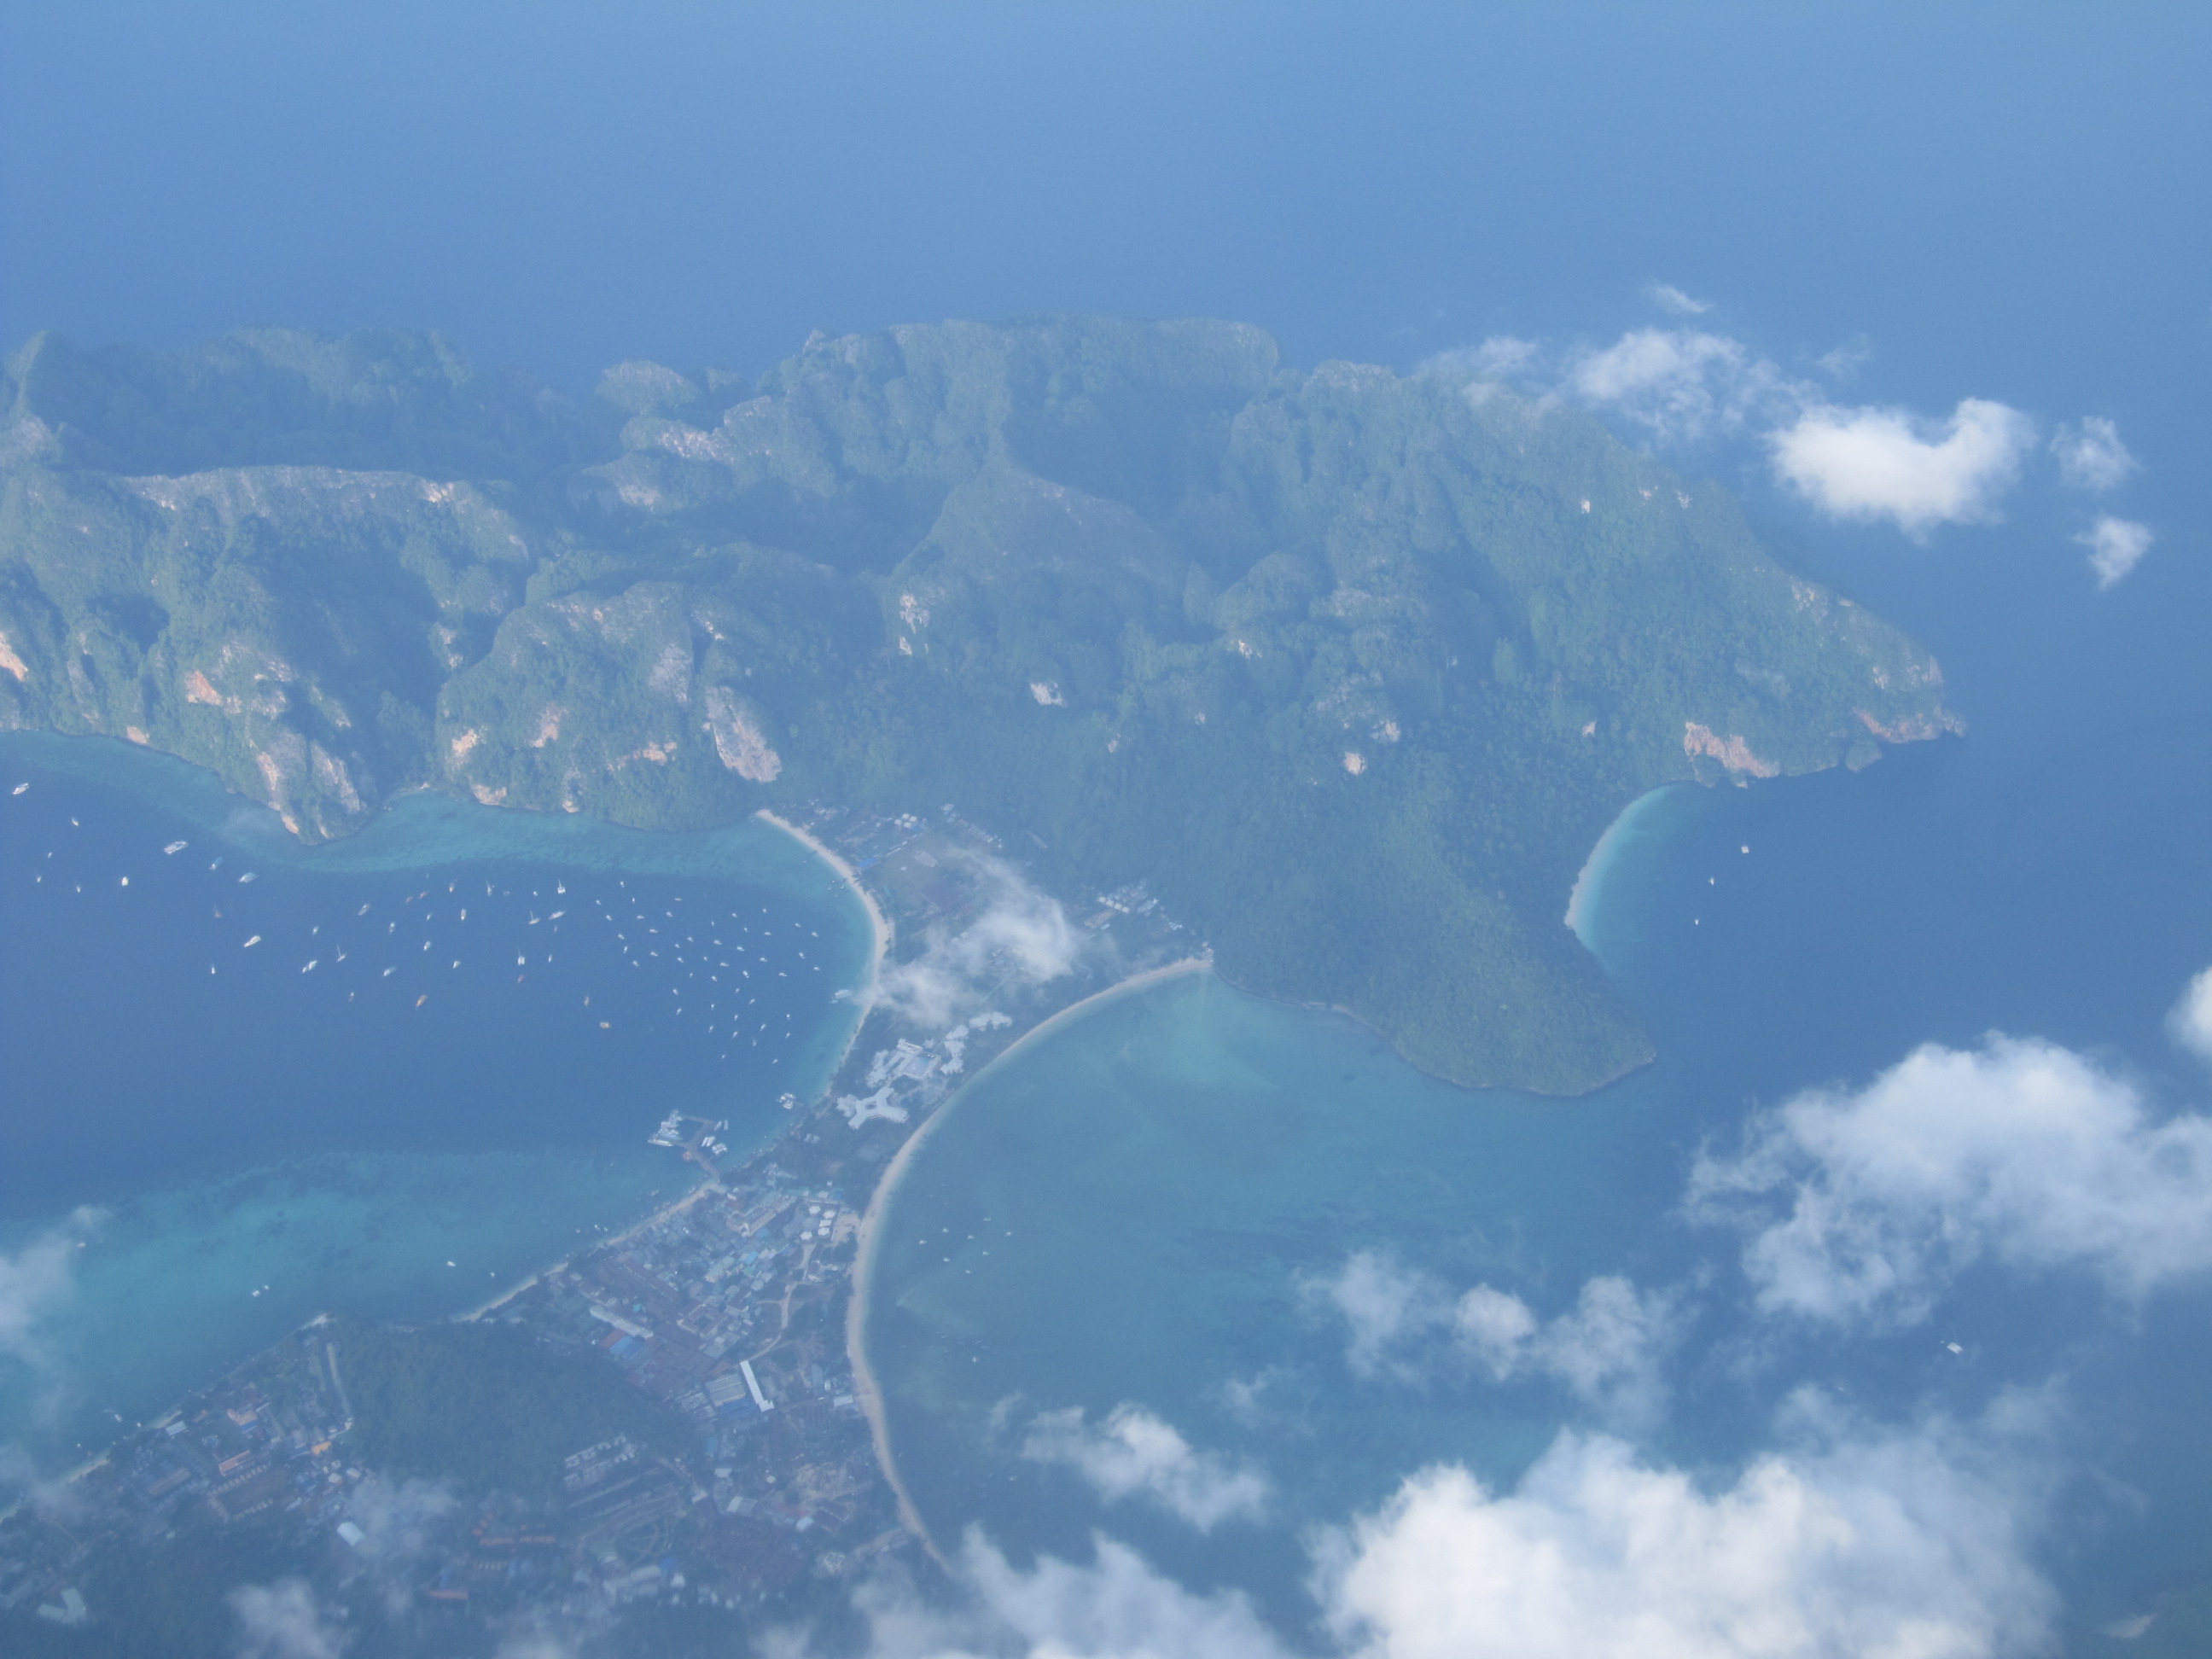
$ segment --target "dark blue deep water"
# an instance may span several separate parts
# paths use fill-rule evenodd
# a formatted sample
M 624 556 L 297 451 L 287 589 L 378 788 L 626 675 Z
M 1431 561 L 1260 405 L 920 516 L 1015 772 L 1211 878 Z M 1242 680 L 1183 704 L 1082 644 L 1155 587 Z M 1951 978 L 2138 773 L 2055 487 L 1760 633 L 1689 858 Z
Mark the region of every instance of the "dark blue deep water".
M 471 1306 L 592 1233 L 688 1187 L 690 1170 L 644 1139 L 670 1109 L 726 1121 L 734 1152 L 787 1122 L 777 1096 L 818 1090 L 852 1026 L 846 992 L 866 971 L 867 922 L 831 872 L 782 833 L 753 822 L 708 835 L 659 836 L 407 797 L 354 840 L 309 850 L 191 768 L 112 743 L 14 735 L 0 744 L 0 1236 L 18 1249 L 62 1229 L 85 1239 L 66 1289 L 48 1295 L 27 1348 L 0 1357 L 0 1435 L 67 1450 L 116 1419 L 131 1420 L 324 1305 L 414 1318 Z

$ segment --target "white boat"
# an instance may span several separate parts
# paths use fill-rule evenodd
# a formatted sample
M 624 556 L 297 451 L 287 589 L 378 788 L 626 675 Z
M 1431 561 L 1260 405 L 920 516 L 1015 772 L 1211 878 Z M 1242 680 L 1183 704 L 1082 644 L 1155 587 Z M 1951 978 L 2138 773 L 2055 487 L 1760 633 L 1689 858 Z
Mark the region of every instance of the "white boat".
M 179 839 L 167 844 L 163 849 L 165 854 L 173 855 L 185 849 L 189 845 L 186 841 Z
M 27 792 L 30 786 L 27 781 L 16 785 L 11 793 L 13 795 L 19 796 Z

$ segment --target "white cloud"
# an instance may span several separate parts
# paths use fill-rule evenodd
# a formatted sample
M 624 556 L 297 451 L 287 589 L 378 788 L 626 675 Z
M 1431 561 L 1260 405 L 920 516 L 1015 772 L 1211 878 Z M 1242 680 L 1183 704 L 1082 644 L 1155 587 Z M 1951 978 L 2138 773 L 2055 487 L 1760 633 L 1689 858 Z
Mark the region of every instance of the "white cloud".
M 1033 988 L 1072 971 L 1087 940 L 1057 902 L 1028 883 L 1011 865 L 969 851 L 941 854 L 963 861 L 984 893 L 982 914 L 958 933 L 939 928 L 929 934 L 922 954 L 913 961 L 887 964 L 879 980 L 878 1000 L 924 1030 L 941 1030 L 983 1006 L 1000 988 Z
M 1850 379 L 1873 357 L 1873 347 L 1869 339 L 1861 335 L 1829 350 L 1815 360 L 1815 366 L 1832 378 L 1841 380 Z
M 1426 373 L 1473 377 L 1464 388 L 1469 402 L 1483 405 L 1510 382 L 1535 398 L 1535 410 L 1565 398 L 1644 428 L 1662 444 L 1679 445 L 1755 433 L 1768 447 L 1777 477 L 1826 514 L 1843 518 L 1890 520 L 1916 538 L 1939 525 L 1992 520 L 2037 441 L 2035 424 L 2027 414 L 1992 399 L 1965 398 L 1945 420 L 1932 420 L 1901 408 L 1840 405 L 1818 381 L 1795 375 L 1733 337 L 1692 327 L 1649 327 L 1627 331 L 1610 344 L 1554 352 L 1540 341 L 1498 335 L 1472 349 L 1441 353 L 1422 366 Z M 2067 482 L 2107 489 L 2136 466 L 2110 420 L 2092 416 L 2062 430 L 2051 446 Z M 1850 377 L 1870 358 L 1872 347 L 1861 337 L 1817 358 L 1814 367 L 1835 380 Z M 1697 316 L 1711 307 L 1675 288 L 1652 289 L 1653 299 L 1679 316 Z
M 1536 397 L 1539 410 L 1564 395 L 1637 422 L 1666 443 L 1685 443 L 1786 420 L 1820 398 L 1816 388 L 1791 380 L 1778 366 L 1731 337 L 1692 329 L 1645 328 L 1627 331 L 1608 346 L 1576 348 L 1556 358 L 1543 343 L 1510 336 L 1492 337 L 1476 349 L 1442 353 L 1422 366 L 1426 373 L 1473 377 L 1465 392 L 1479 405 L 1497 392 L 1498 382 L 1513 382 Z
M 1640 1293 L 1626 1277 L 1601 1275 L 1585 1282 L 1574 1310 L 1555 1318 L 1529 1338 L 1522 1363 L 1560 1381 L 1577 1397 L 1614 1424 L 1655 1424 L 1663 1414 L 1668 1395 L 1661 1365 L 1679 1337 L 1680 1322 L 1673 1298 L 1658 1291 Z M 1460 1310 L 1464 1328 L 1468 1300 L 1463 1297 Z
M 44 1231 L 12 1254 L 0 1254 L 0 1355 L 44 1367 L 51 1359 L 38 1338 L 38 1327 L 43 1319 L 73 1294 L 76 1262 L 85 1242 L 103 1219 L 102 1212 L 81 1206 L 64 1225 Z
M 94 1516 L 95 1504 L 74 1480 L 46 1473 L 33 1455 L 21 1445 L 0 1443 L 0 1508 L 17 1500 L 27 1504 L 34 1512 L 67 1528 Z
M 540 1628 L 510 1630 L 502 1636 L 493 1659 L 575 1659 L 577 1650 L 574 1644 L 555 1633 Z
M 2154 1122 L 2135 1089 L 2079 1055 L 2049 1042 L 1993 1036 L 1979 1052 L 1927 1045 L 1858 1091 L 1812 1091 L 1753 1120 L 1736 1156 L 1701 1156 L 1692 1175 L 1687 1206 L 1694 1218 L 1738 1224 L 1750 1233 L 1741 1260 L 1762 1307 L 1826 1321 L 1903 1326 L 1922 1321 L 1957 1273 L 1984 1257 L 2019 1269 L 2076 1269 L 2101 1278 L 2114 1293 L 2138 1298 L 2167 1280 L 2212 1269 L 2212 1119 L 2188 1114 Z
M 1045 1557 L 1030 1571 L 1022 1573 L 972 1532 L 961 1558 L 965 1577 L 994 1616 L 1013 1628 L 1035 1659 L 1288 1659 L 1285 1651 L 1243 1596 L 1231 1592 L 1200 1596 L 1159 1574 L 1132 1550 L 1107 1537 L 1095 1540 L 1095 1563 L 1085 1567 Z
M 2019 411 L 1988 399 L 1964 399 L 1939 431 L 1903 410 L 1817 404 L 1770 437 L 1777 474 L 1824 512 L 1840 518 L 1890 518 L 1909 534 L 1919 537 L 1938 524 L 1984 521 L 1995 516 L 1997 501 L 2016 480 L 2022 458 L 2034 440 L 2033 422 Z
M 1488 337 L 1470 352 L 1455 352 L 1448 356 L 1453 367 L 1473 371 L 1480 378 L 1491 380 L 1516 377 L 1532 372 L 1541 360 L 1542 348 L 1539 342 L 1518 337 L 1504 335 Z
M 363 1537 L 355 1550 L 363 1559 L 386 1567 L 404 1567 L 420 1559 L 428 1548 L 436 1524 L 456 1508 L 458 1500 L 444 1484 L 417 1480 L 393 1482 L 373 1473 L 356 1486 L 346 1501 L 349 1516 L 362 1530 Z
M 1407 1270 L 1387 1252 L 1369 1249 L 1355 1252 L 1334 1275 L 1312 1277 L 1302 1282 L 1302 1291 L 1308 1304 L 1324 1306 L 1345 1320 L 1351 1331 L 1346 1361 L 1355 1375 L 1371 1378 L 1389 1372 L 1413 1379 L 1419 1371 L 1392 1352 L 1412 1340 L 1431 1336 L 1451 1320 L 1450 1296 L 1447 1287 L 1432 1276 Z
M 239 1659 L 338 1659 L 343 1645 L 343 1634 L 326 1618 L 309 1585 L 296 1578 L 288 1578 L 269 1586 L 242 1586 L 228 1597 L 240 1627 Z
M 1647 1466 L 1620 1439 L 1563 1433 L 1510 1495 L 1493 1494 L 1464 1469 L 1442 1467 L 1413 1477 L 1380 1512 L 1358 1521 L 1326 1552 L 1319 1587 L 1340 1641 L 1364 1659 L 1974 1659 L 2040 1646 L 2054 1601 L 2025 1560 L 2021 1495 L 1985 1472 L 1986 1455 L 1940 1425 L 1909 1433 L 1849 1437 L 1759 1458 L 1729 1487 L 1708 1496 L 1685 1473 Z
M 1233 1464 L 1216 1453 L 1195 1449 L 1174 1426 L 1140 1407 L 1125 1401 L 1093 1427 L 1079 1407 L 1043 1413 L 1032 1422 L 1020 1450 L 1026 1459 L 1073 1468 L 1108 1502 L 1139 1496 L 1158 1504 L 1203 1533 L 1228 1519 L 1255 1519 L 1264 1512 L 1270 1490 L 1265 1475 L 1249 1466 Z
M 1093 1559 L 1086 1565 L 1042 1555 L 1027 1570 L 1015 1567 L 980 1531 L 971 1527 L 953 1565 L 961 1601 L 922 1593 L 896 1569 L 880 1570 L 857 1588 L 852 1600 L 868 1626 L 867 1659 L 1292 1659 L 1243 1595 L 1233 1590 L 1197 1595 L 1157 1571 L 1136 1553 L 1110 1537 L 1093 1536 Z M 808 1632 L 787 1629 L 770 1632 L 757 1646 L 764 1659 L 804 1659 L 817 1652 Z
M 1304 1399 L 1288 1391 L 1296 1385 L 1297 1372 L 1285 1365 L 1267 1365 L 1248 1376 L 1226 1378 L 1214 1392 L 1216 1400 L 1241 1427 L 1279 1437 L 1310 1438 L 1317 1431 Z
M 1355 1252 L 1336 1274 L 1306 1281 L 1307 1299 L 1343 1317 L 1351 1330 L 1346 1361 L 1357 1375 L 1422 1383 L 1441 1374 L 1478 1368 L 1501 1382 L 1519 1376 L 1547 1376 L 1611 1421 L 1643 1425 L 1656 1420 L 1667 1401 L 1662 1364 L 1679 1337 L 1682 1322 L 1674 1297 L 1662 1292 L 1641 1292 L 1625 1277 L 1600 1276 L 1585 1282 L 1574 1309 L 1543 1322 L 1522 1298 L 1483 1283 L 1456 1296 L 1435 1276 L 1409 1270 L 1382 1252 Z
M 1712 309 L 1711 302 L 1695 299 L 1676 286 L 1662 283 L 1653 285 L 1649 291 L 1650 298 L 1663 309 L 1676 315 L 1686 316 L 1704 314 Z
M 1613 410 L 1646 427 L 1668 442 L 1691 441 L 1740 428 L 1748 422 L 1774 418 L 1806 400 L 1806 390 L 1792 386 L 1772 362 L 1754 356 L 1737 340 L 1698 331 L 1646 329 L 1628 331 L 1609 347 L 1579 353 L 1568 366 L 1567 387 L 1582 401 Z
M 387 1608 L 395 1618 L 402 1615 L 412 1602 L 413 1566 L 428 1553 L 437 1525 L 457 1508 L 458 1499 L 443 1484 L 417 1480 L 394 1482 L 372 1473 L 349 1494 L 346 1507 L 349 1517 L 361 1528 L 363 1535 L 352 1550 L 369 1568 Z
M 2100 517 L 2087 532 L 2074 538 L 2089 550 L 2088 564 L 2096 576 L 2100 590 L 2108 590 L 2131 572 L 2154 541 L 2154 532 L 2142 524 L 2107 515 Z
M 2069 486 L 2095 491 L 2112 490 L 2141 466 L 2119 437 L 2115 422 L 2105 417 L 2088 416 L 2075 426 L 2061 427 L 2050 445 L 2059 463 L 2062 481 Z
M 2168 1017 L 2168 1029 L 2175 1040 L 2208 1062 L 2212 1062 L 2212 969 L 2208 969 L 2193 976 Z
M 1760 1456 L 1730 1485 L 1710 1494 L 1683 1472 L 1645 1464 L 1620 1439 L 1563 1433 L 1510 1493 L 1493 1493 L 1462 1468 L 1437 1467 L 1410 1479 L 1381 1510 L 1317 1538 L 1313 1588 L 1341 1659 L 1974 1659 L 2039 1650 L 2048 1636 L 2055 1599 L 2025 1557 L 2040 1495 L 2007 1477 L 2002 1456 L 2020 1449 L 1986 1430 L 1970 1435 L 1938 1422 L 1905 1431 L 1858 1431 L 1807 1407 L 1793 1449 Z M 986 1654 L 1042 1659 L 1287 1659 L 1288 1650 L 1240 1594 L 1194 1595 L 1113 1540 L 1097 1537 L 1089 1565 L 1045 1557 L 1024 1571 L 971 1529 L 957 1565 L 971 1606 L 949 1612 L 898 1581 L 878 1580 L 855 1597 L 871 1627 L 870 1659 L 951 1659 Z M 805 1647 L 787 1632 L 766 1652 L 792 1659 Z
M 1453 1310 L 1452 1322 L 1457 1334 L 1475 1358 L 1501 1381 L 1521 1364 L 1539 1328 L 1534 1314 L 1522 1298 L 1484 1285 L 1475 1286 L 1462 1296 Z
M 1510 1492 L 1492 1492 L 1464 1469 L 1442 1466 L 1413 1476 L 1378 1511 L 1308 1536 L 1326 1652 L 1342 1659 L 1984 1659 L 2042 1650 L 2056 1601 L 2027 1559 L 2051 1491 L 2047 1414 L 2038 1400 L 2007 1397 L 1970 1428 L 1936 1418 L 1905 1429 L 1871 1427 L 1841 1415 L 1808 1390 L 1784 1407 L 1777 1449 L 1756 1457 L 1735 1479 L 1708 1488 L 1685 1472 L 1646 1462 L 1620 1438 L 1563 1432 Z M 1286 1659 L 1290 1650 L 1237 1591 L 1193 1594 L 1113 1539 L 1095 1535 L 1089 1565 L 1045 1556 L 1019 1569 L 973 1528 L 954 1565 L 966 1599 L 953 1606 L 886 1571 L 856 1592 L 872 1659 Z M 797 1659 L 810 1650 L 803 1635 L 786 1631 L 763 1644 L 769 1659 Z

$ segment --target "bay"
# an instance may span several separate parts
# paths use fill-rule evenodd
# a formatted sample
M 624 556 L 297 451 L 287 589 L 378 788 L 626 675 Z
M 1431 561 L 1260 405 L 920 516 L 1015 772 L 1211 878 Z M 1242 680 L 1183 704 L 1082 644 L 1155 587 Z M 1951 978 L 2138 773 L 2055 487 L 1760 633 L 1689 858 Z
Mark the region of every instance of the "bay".
M 688 1189 L 695 1172 L 645 1139 L 672 1109 L 729 1123 L 722 1139 L 738 1158 L 781 1128 L 781 1093 L 817 1093 L 848 1038 L 872 939 L 866 915 L 833 872 L 785 834 L 756 821 L 698 835 L 659 835 L 409 795 L 350 841 L 308 848 L 195 768 L 105 740 L 0 736 L 0 1251 L 10 1255 L 13 1327 L 0 1355 L 0 1443 L 17 1442 L 48 1466 L 95 1448 L 117 1425 L 139 1421 L 314 1313 L 338 1306 L 375 1318 L 426 1319 L 465 1311 L 551 1260 Z
M 935 1538 L 951 1545 L 973 1526 L 1014 1551 L 1087 1559 L 1094 1529 L 1127 1540 L 1187 1584 L 1247 1589 L 1292 1634 L 1307 1628 L 1313 1529 L 1344 1525 L 1424 1466 L 1452 1461 L 1506 1488 L 1564 1426 L 1614 1427 L 1541 1382 L 1360 1375 L 1316 1285 L 1368 1250 L 1455 1289 L 1486 1282 L 1554 1316 L 1595 1273 L 1680 1294 L 1691 1310 L 1662 1416 L 1634 1429 L 1642 1454 L 1722 1483 L 1766 1441 L 1784 1398 L 1810 1386 L 1879 1422 L 1936 1412 L 1970 1419 L 2007 1389 L 2045 1389 L 2062 1426 L 2063 1488 L 2045 1559 L 2081 1632 L 2203 1580 L 2212 1557 L 2212 1438 L 2194 1405 L 2212 1350 L 2212 1299 L 2201 1285 L 2165 1291 L 2131 1313 L 2063 1279 L 1973 1275 L 1927 1329 L 1848 1340 L 1756 1327 L 1739 1286 L 1733 1237 L 1690 1226 L 1680 1204 L 1699 1147 L 1729 1144 L 1747 1114 L 1813 1085 L 1863 1083 L 1926 1041 L 1973 1046 L 1993 1030 L 2043 1036 L 2088 1050 L 2171 1109 L 2203 1102 L 2203 1074 L 2164 1036 L 2165 1012 L 2212 951 L 2212 861 L 2202 739 L 2175 718 L 2115 718 L 2127 684 L 2051 718 L 2052 696 L 1998 702 L 1969 738 L 1895 751 L 1878 768 L 1732 790 L 1671 789 L 1642 802 L 1587 882 L 1579 931 L 1651 1024 L 1661 1060 L 1607 1091 L 1576 1102 L 1457 1091 L 1422 1076 L 1350 1021 L 1262 1002 L 1211 980 L 1183 981 L 1102 1006 L 969 1085 L 889 1203 L 867 1326 L 898 1466 Z M 1125 1403 L 1159 1415 L 1204 1451 L 1263 1475 L 1273 1495 L 1263 1516 L 1198 1530 L 1141 1499 L 1107 1500 L 1069 1468 L 1023 1454 L 1043 1414 L 1080 1408 L 1094 1424 Z

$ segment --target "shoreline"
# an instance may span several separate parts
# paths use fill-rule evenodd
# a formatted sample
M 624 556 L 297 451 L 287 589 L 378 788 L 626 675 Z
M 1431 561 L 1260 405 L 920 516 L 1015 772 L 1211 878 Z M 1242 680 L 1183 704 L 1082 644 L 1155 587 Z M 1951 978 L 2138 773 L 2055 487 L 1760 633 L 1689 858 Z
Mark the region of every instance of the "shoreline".
M 893 1460 L 882 1389 L 866 1358 L 866 1316 L 883 1218 L 891 1200 L 923 1144 L 969 1091 L 1031 1042 L 1097 1006 L 1172 978 L 1212 970 L 1211 955 L 1186 958 L 1129 976 L 1060 1009 L 1016 1038 L 956 1091 L 904 1141 L 880 1176 L 860 1225 L 847 1316 L 847 1351 L 859 1402 L 868 1421 L 878 1465 L 893 1492 L 902 1520 L 933 1558 L 950 1571 L 951 1565 L 924 1525 Z
M 866 909 L 873 933 L 873 945 L 867 982 L 857 994 L 866 1000 L 862 1004 L 863 1018 L 872 1001 L 882 965 L 894 940 L 894 928 L 854 869 L 844 858 L 812 834 L 763 807 L 753 816 L 795 839 L 831 867 Z
M 836 1060 L 830 1067 L 824 1086 L 825 1096 L 848 1059 L 872 1007 L 875 988 L 893 938 L 892 927 L 848 862 L 814 836 L 767 809 L 760 809 L 753 816 L 799 842 L 832 869 L 862 905 L 872 926 L 872 952 L 864 984 L 854 990 L 857 1017 Z M 622 1231 L 594 1241 L 592 1249 L 618 1244 L 698 1201 L 708 1189 L 720 1189 L 721 1182 L 708 1175 L 680 1198 L 647 1214 Z M 535 1286 L 547 1275 L 566 1269 L 573 1255 L 547 1265 L 477 1307 L 453 1317 L 458 1323 L 479 1320 Z
M 648 1212 L 622 1231 L 592 1241 L 588 1249 L 624 1244 L 641 1232 L 700 1201 L 711 1190 L 720 1190 L 721 1183 L 713 1176 L 704 1176 L 680 1197 Z M 550 1275 L 566 1270 L 575 1257 L 573 1254 L 532 1272 L 529 1276 L 474 1308 L 451 1316 L 446 1322 L 475 1322 L 534 1287 Z
M 1594 925 L 1594 913 L 1602 901 L 1603 888 L 1613 860 L 1634 832 L 1636 822 L 1652 804 L 1676 786 L 1664 783 L 1638 795 L 1620 811 L 1595 842 L 1579 871 L 1571 892 L 1563 921 L 1585 948 L 1593 950 L 1588 933 Z
M 811 833 L 763 807 L 753 816 L 800 842 L 817 857 L 828 865 L 862 905 L 869 919 L 872 935 L 872 952 L 865 981 L 854 993 L 855 1018 L 839 1054 L 826 1073 L 823 1097 L 826 1097 L 849 1059 L 872 1012 L 883 968 L 895 939 L 894 928 L 854 870 L 846 860 Z

